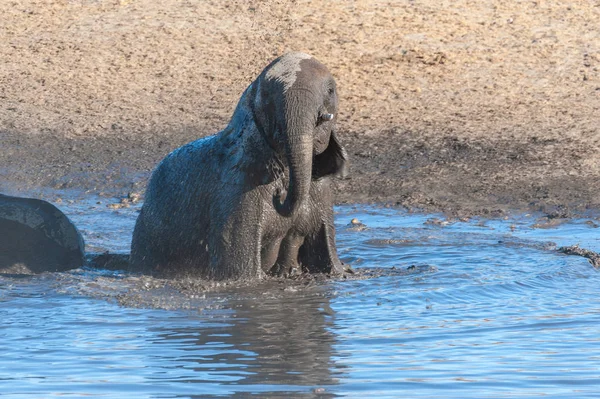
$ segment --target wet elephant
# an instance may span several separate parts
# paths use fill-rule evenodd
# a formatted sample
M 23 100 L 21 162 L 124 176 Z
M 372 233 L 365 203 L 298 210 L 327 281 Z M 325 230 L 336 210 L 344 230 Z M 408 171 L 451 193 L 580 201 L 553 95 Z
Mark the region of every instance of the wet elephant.
M 45 201 L 37 199 L 15 197 L 0 194 L 0 273 L 25 274 L 62 271 L 77 268 L 84 265 L 84 242 L 82 236 L 66 215 L 53 205 Z
M 336 253 L 333 217 L 333 201 L 330 177 L 345 175 L 347 156 L 336 135 L 335 127 L 338 109 L 338 96 L 335 80 L 323 64 L 305 53 L 289 53 L 274 60 L 244 92 L 227 127 L 216 135 L 200 139 L 173 151 L 154 170 L 146 192 L 145 201 L 134 230 L 131 254 L 131 270 L 163 275 L 195 275 L 211 279 L 240 279 L 261 277 L 266 274 L 287 275 L 302 272 L 343 273 L 343 267 Z

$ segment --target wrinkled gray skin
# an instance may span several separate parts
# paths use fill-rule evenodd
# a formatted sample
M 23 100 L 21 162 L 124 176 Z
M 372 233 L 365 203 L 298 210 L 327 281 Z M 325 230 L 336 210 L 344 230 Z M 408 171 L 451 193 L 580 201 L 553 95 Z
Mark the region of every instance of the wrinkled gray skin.
M 8 196 L 0 194 L 0 273 L 19 274 L 28 274 L 46 272 L 64 271 L 84 266 L 84 242 L 82 236 L 66 215 L 53 205 L 43 200 Z
M 148 185 L 144 204 L 134 230 L 130 262 L 133 271 L 172 276 L 192 275 L 210 279 L 238 279 L 259 278 L 268 274 L 284 276 L 302 272 L 343 273 L 343 267 L 336 253 L 332 193 L 330 187 L 330 177 L 345 174 L 346 153 L 337 140 L 335 133 L 338 99 L 335 81 L 325 66 L 304 53 L 289 53 L 273 61 L 244 92 L 228 126 L 216 135 L 197 140 L 172 152 L 155 169 Z

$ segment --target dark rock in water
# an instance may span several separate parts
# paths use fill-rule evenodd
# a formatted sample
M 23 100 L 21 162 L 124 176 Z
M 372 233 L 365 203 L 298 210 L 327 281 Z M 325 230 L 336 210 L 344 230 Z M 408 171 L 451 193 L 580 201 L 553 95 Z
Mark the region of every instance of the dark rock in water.
M 567 255 L 572 255 L 581 256 L 587 258 L 592 265 L 596 268 L 600 268 L 600 254 L 590 250 L 583 248 L 579 247 L 579 245 L 572 245 L 574 246 L 559 247 L 558 251 Z
M 84 241 L 80 233 L 66 215 L 53 205 L 43 200 L 8 196 L 0 194 L 0 273 L 19 274 L 31 274 L 35 273 L 63 271 L 81 267 L 84 263 Z

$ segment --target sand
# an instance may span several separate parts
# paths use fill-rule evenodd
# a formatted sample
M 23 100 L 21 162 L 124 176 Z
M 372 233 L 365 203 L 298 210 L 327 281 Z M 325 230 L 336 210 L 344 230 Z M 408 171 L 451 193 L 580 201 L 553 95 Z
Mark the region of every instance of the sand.
M 243 90 L 272 59 L 289 50 L 309 52 L 329 67 L 337 81 L 340 93 L 339 132 L 352 161 L 348 179 L 335 182 L 338 203 L 379 203 L 427 211 L 442 211 L 459 215 L 501 215 L 514 210 L 534 210 L 561 218 L 600 209 L 600 33 L 600 2 L 527 1 L 506 3 L 470 1 L 307 1 L 77 0 L 50 1 L 16 0 L 0 4 L 0 192 L 28 191 L 33 187 L 71 188 L 117 196 L 143 190 L 150 171 L 165 154 L 188 141 L 217 132 L 226 125 Z

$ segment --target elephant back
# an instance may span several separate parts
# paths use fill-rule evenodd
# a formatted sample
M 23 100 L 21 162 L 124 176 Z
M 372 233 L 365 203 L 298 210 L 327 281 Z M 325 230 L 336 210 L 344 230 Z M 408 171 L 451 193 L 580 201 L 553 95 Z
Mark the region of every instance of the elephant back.
M 49 271 L 62 271 L 80 267 L 84 264 L 84 241 L 80 233 L 66 215 L 53 205 L 45 201 L 37 199 L 15 197 L 0 194 L 0 259 L 0 273 L 25 274 L 37 273 Z

